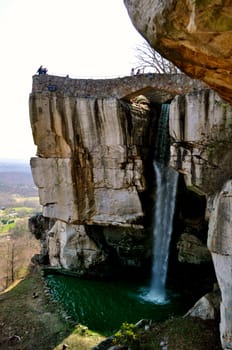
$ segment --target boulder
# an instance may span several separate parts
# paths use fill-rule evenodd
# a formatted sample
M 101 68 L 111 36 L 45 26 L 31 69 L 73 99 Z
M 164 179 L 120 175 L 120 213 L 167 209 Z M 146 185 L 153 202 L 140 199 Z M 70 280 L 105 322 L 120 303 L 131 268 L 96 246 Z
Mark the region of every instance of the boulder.
M 218 319 L 219 313 L 220 303 L 221 299 L 220 290 L 217 288 L 216 290 L 203 296 L 200 300 L 196 302 L 194 306 L 183 316 L 186 317 L 198 317 L 204 320 L 213 319 Z

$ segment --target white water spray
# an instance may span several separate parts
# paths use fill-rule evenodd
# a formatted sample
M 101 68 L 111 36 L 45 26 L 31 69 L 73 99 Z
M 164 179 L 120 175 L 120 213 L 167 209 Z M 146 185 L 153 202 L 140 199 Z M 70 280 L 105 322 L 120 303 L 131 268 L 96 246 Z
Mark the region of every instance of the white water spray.
M 169 160 L 169 153 L 170 147 L 169 142 L 166 137 L 168 133 L 169 105 L 163 105 L 162 108 L 158 130 L 156 150 L 156 157 L 153 163 L 156 179 L 155 207 L 153 221 L 153 258 L 152 275 L 150 288 L 144 299 L 159 304 L 163 304 L 168 302 L 165 285 L 166 281 L 168 265 L 169 249 L 171 239 L 173 224 L 173 218 L 175 207 L 175 203 L 178 175 L 178 173 L 173 169 L 168 166 Z
M 150 290 L 147 296 L 148 299 L 156 303 L 163 303 L 167 302 L 166 290 L 165 286 L 168 266 L 169 248 L 171 239 L 173 218 L 175 207 L 175 201 L 177 184 L 178 174 L 176 171 L 169 167 L 165 167 L 161 164 L 154 161 L 154 166 L 156 177 L 156 183 L 157 187 L 156 192 L 156 201 L 154 217 L 153 238 L 154 238 L 153 251 L 153 256 L 152 277 Z

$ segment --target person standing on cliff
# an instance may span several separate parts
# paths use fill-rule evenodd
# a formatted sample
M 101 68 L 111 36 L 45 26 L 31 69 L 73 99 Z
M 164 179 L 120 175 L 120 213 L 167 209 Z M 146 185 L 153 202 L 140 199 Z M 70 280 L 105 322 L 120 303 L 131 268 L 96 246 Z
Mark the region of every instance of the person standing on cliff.
M 47 68 L 43 68 L 42 64 L 38 69 L 37 72 L 39 75 L 44 74 L 44 75 L 47 74 Z

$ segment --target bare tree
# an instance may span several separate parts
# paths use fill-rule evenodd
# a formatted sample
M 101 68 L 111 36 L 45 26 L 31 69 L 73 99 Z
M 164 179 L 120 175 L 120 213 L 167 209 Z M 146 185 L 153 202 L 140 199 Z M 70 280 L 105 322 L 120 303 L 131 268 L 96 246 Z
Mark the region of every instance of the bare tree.
M 9 239 L 7 246 L 7 257 L 6 276 L 6 286 L 7 288 L 10 284 L 14 282 L 15 278 L 16 257 L 16 249 L 15 242 L 10 240 Z
M 158 53 L 155 49 L 151 47 L 147 41 L 144 41 L 143 43 L 135 48 L 136 52 L 135 56 L 137 60 L 137 65 L 135 69 L 141 71 L 139 72 L 144 72 L 147 70 L 149 70 L 155 73 L 161 73 L 159 74 L 167 73 L 172 74 L 181 73 L 181 71 L 171 62 L 166 59 Z
M 38 253 L 40 249 L 39 243 L 32 234 L 28 232 L 27 225 L 27 218 L 25 218 L 16 223 L 16 226 L 9 231 L 8 235 L 2 235 L 0 238 L 0 291 L 6 289 L 10 284 L 19 279 L 24 278 L 27 274 L 29 270 L 31 263 L 31 259 L 33 255 Z

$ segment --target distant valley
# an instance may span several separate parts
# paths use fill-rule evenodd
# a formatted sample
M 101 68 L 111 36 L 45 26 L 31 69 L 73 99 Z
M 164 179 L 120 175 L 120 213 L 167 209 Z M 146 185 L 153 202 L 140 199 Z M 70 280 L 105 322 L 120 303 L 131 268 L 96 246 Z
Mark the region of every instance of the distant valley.
M 16 194 L 21 196 L 28 197 L 37 197 L 38 193 L 37 189 L 33 181 L 29 162 L 27 163 L 22 161 L 6 160 L 0 160 L 0 206 L 7 205 L 8 200 L 6 200 L 6 195 L 11 196 Z

